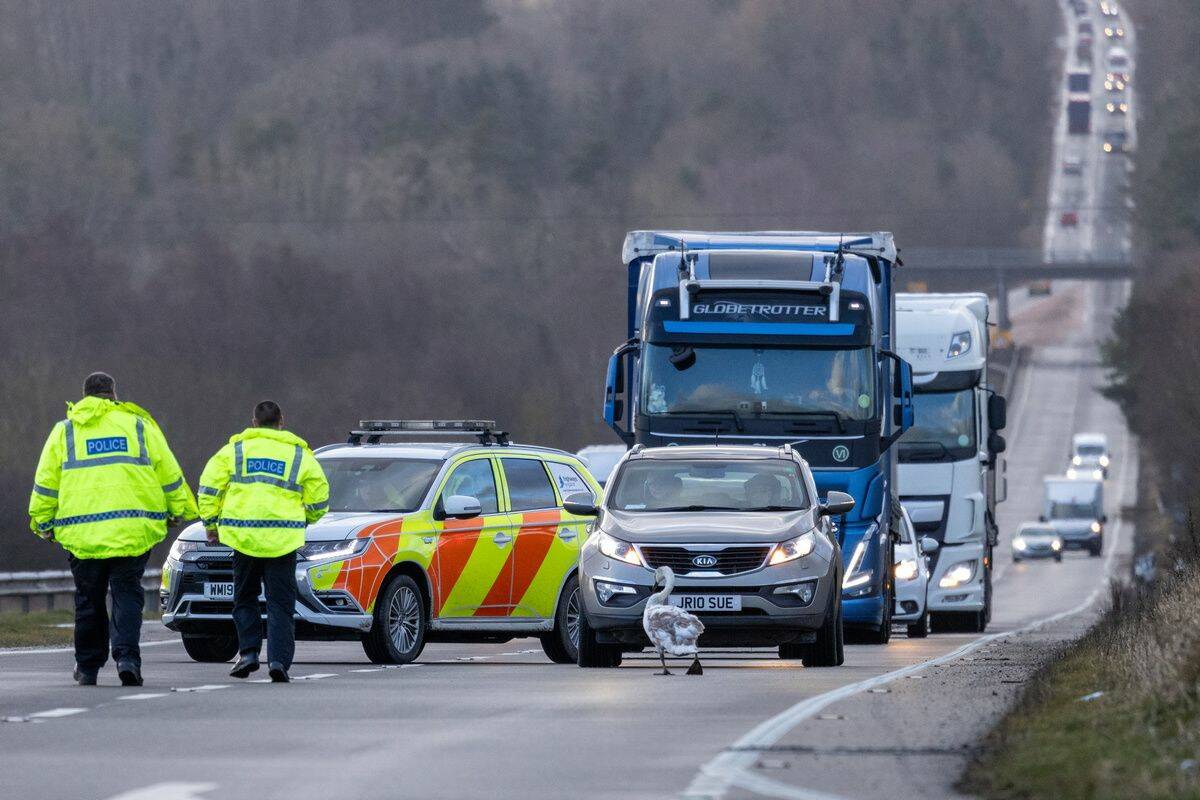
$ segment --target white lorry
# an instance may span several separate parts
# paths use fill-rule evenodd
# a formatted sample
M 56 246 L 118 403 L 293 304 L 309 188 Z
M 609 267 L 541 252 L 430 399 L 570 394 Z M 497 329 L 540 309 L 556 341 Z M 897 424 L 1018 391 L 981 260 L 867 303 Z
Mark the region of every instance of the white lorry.
M 1002 458 L 1006 443 L 999 433 L 1006 425 L 1006 399 L 988 387 L 988 297 L 981 293 L 956 294 L 897 294 L 897 354 L 912 364 L 914 375 L 914 425 L 899 441 L 898 485 L 901 502 L 909 513 L 918 537 L 930 537 L 940 544 L 932 558 L 928 602 L 933 630 L 983 631 L 991 618 L 993 551 L 999 539 L 994 506 L 1005 498 Z
M 1059 534 L 1065 549 L 1085 549 L 1094 557 L 1099 557 L 1102 551 L 1104 526 L 1107 522 L 1103 497 L 1103 480 L 1091 478 L 1073 478 L 1062 476 L 1046 476 L 1044 480 L 1044 504 L 1040 521 L 1047 523 Z

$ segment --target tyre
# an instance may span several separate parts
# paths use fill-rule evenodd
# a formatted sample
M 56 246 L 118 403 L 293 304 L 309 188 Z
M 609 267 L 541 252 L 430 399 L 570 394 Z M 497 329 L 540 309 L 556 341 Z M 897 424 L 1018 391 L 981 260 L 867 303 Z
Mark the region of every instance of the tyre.
M 550 660 L 559 664 L 574 664 L 578 662 L 578 655 L 580 608 L 581 600 L 577 575 L 571 575 L 565 584 L 556 610 L 554 631 L 540 637 L 543 650 Z
M 805 667 L 826 667 L 841 666 L 844 662 L 844 645 L 841 595 L 836 585 L 833 590 L 834 597 L 833 606 L 818 632 L 814 643 L 786 643 L 779 646 L 779 656 L 783 659 L 799 659 Z
M 579 634 L 577 654 L 577 665 L 582 668 L 613 668 L 619 666 L 622 660 L 622 646 L 597 642 L 597 634 L 588 623 L 586 613 L 581 609 L 579 620 Z
M 187 654 L 192 660 L 202 663 L 219 663 L 228 662 L 238 654 L 238 642 L 236 634 L 210 636 L 184 636 L 182 641 Z
M 1056 554 L 1055 553 L 1054 559 L 1056 563 L 1061 563 L 1063 559 L 1061 552 Z
M 1103 545 L 1102 539 L 1096 542 L 1096 544 L 1089 547 L 1089 552 L 1091 557 L 1100 557 L 1102 551 Z
M 1018 557 L 1014 555 L 1012 558 L 1012 562 L 1015 564 L 1016 563 L 1020 563 L 1021 559 Z
M 413 662 L 423 650 L 428 626 L 426 606 L 422 592 L 412 577 L 401 574 L 392 577 L 376 600 L 371 630 L 361 636 L 364 652 L 374 664 L 403 664 Z
M 927 608 L 919 619 L 907 625 L 907 634 L 909 638 L 926 638 L 930 631 L 930 614 Z

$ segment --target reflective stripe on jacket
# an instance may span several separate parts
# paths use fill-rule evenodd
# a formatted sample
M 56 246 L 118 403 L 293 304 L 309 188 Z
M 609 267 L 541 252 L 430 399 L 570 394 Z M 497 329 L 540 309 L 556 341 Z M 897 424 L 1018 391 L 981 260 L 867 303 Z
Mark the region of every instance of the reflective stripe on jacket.
M 324 472 L 305 442 L 290 432 L 267 428 L 250 428 L 235 436 L 209 460 L 201 476 L 198 497 L 201 518 L 206 528 L 216 528 L 221 542 L 246 555 L 261 557 L 274 557 L 298 550 L 304 543 L 306 525 L 321 519 L 328 507 L 329 488 Z
M 56 424 L 46 441 L 37 468 L 29 505 L 31 528 L 42 536 L 53 530 L 56 540 L 69 552 L 81 559 L 142 555 L 165 537 L 167 518 L 193 519 L 198 515 L 195 500 L 178 464 L 155 420 L 137 405 L 88 396 L 76 404 L 68 404 L 67 419 Z

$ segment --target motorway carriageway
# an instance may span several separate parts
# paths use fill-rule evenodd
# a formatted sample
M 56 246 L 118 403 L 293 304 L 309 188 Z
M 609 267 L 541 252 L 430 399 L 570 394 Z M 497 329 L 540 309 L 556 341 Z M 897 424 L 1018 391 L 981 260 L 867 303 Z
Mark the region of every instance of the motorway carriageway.
M 999 653 L 1010 639 L 991 639 L 1066 612 L 1078 612 L 1102 591 L 1106 572 L 1125 569 L 1132 531 L 1119 509 L 1132 503 L 1137 470 L 1134 448 L 1116 408 L 1095 393 L 1103 375 L 1096 363 L 1096 345 L 1123 299 L 1125 285 L 1057 282 L 1054 294 L 1027 305 L 1014 319 L 1016 341 L 1036 344 L 1023 365 L 1009 415 L 1008 501 L 1000 506 L 994 620 L 986 635 L 948 634 L 913 641 L 898 633 L 889 646 L 850 645 L 842 668 L 810 669 L 774 658 L 774 651 L 708 652 L 703 677 L 658 677 L 650 653 L 628 658 L 619 670 L 587 670 L 548 663 L 533 639 L 501 645 L 428 645 L 418 665 L 386 669 L 369 664 L 356 643 L 300 643 L 291 686 L 230 680 L 227 665 L 195 665 L 172 638 L 144 650 L 146 686 L 121 689 L 109 665 L 95 690 L 73 686 L 69 649 L 0 655 L 0 796 L 26 799 L 173 800 L 190 797 L 507 798 L 789 797 L 794 798 L 944 796 L 964 762 L 937 752 L 873 758 L 853 751 L 854 744 L 912 744 L 927 730 L 958 739 L 987 729 L 981 720 L 998 712 L 992 692 L 980 687 L 1000 683 L 1002 668 L 977 661 L 980 652 Z M 1107 494 L 1110 523 L 1104 560 L 1069 552 L 1063 562 L 1010 563 L 1008 544 L 1017 523 L 1038 517 L 1042 475 L 1063 471 L 1071 433 L 1080 430 L 1104 431 L 1116 458 Z M 1095 610 L 1094 605 L 1049 627 L 1059 638 L 1076 635 Z M 933 684 L 935 674 L 952 679 L 937 692 L 901 691 Z M 149 622 L 148 635 L 164 638 Z

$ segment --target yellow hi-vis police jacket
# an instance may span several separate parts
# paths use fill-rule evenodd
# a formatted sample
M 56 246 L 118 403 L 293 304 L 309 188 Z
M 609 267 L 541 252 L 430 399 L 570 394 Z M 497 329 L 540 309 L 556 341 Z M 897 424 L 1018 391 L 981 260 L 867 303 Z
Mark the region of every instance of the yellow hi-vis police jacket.
M 38 464 L 29 509 L 32 530 L 44 536 L 51 532 L 62 546 L 77 558 L 88 559 L 142 555 L 166 536 L 168 518 L 194 519 L 197 515 L 196 502 L 178 464 L 155 420 L 144 410 L 134 404 L 90 396 L 68 407 L 67 419 L 56 424 L 47 439 Z
M 250 428 L 235 436 L 210 459 L 201 476 L 198 496 L 201 520 L 207 529 L 217 528 L 220 542 L 244 554 L 259 557 L 275 557 L 297 550 L 304 544 L 306 525 L 318 521 L 328 509 L 329 488 L 325 474 L 304 440 L 289 432 L 270 428 Z

